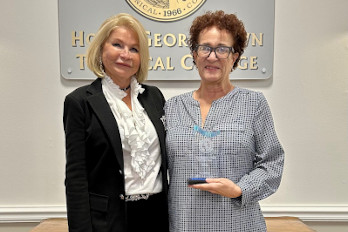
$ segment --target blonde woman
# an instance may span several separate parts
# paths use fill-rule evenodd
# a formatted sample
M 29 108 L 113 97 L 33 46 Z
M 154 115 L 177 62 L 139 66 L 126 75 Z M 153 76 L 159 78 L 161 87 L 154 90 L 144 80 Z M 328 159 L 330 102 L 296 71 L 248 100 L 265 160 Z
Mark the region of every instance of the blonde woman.
M 66 192 L 69 232 L 103 232 L 168 231 L 166 158 L 164 141 L 165 133 L 161 119 L 165 100 L 162 94 L 158 88 L 142 84 L 147 76 L 149 56 L 149 52 L 145 30 L 138 20 L 127 14 L 120 14 L 107 19 L 101 26 L 87 51 L 87 65 L 95 74 L 97 78 L 92 84 L 81 87 L 66 96 L 64 107 L 64 127 L 66 139 Z

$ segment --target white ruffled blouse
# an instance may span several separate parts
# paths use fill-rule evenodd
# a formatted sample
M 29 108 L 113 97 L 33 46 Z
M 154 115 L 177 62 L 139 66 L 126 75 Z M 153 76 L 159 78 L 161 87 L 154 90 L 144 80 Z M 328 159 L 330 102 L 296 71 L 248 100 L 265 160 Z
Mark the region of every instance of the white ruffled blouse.
M 162 191 L 162 186 L 160 170 L 161 159 L 159 142 L 156 131 L 146 112 L 137 99 L 138 95 L 143 93 L 145 91 L 133 76 L 131 80 L 131 98 L 132 110 L 130 110 L 126 104 L 121 100 L 128 94 L 124 91 L 122 91 L 118 85 L 114 83 L 110 77 L 107 76 L 102 79 L 102 86 L 103 92 L 108 103 L 117 122 L 121 138 L 123 151 L 125 182 L 125 187 L 126 195 L 142 194 L 149 193 L 157 193 Z

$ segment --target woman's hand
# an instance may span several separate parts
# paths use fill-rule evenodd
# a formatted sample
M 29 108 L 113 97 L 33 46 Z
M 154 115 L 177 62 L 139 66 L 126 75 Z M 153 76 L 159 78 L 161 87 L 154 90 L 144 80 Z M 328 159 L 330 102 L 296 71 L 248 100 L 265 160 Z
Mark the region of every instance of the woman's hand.
M 242 195 L 242 191 L 240 187 L 230 180 L 226 178 L 207 178 L 206 181 L 208 183 L 191 185 L 188 186 L 195 189 L 199 189 L 205 191 L 206 191 L 223 196 L 231 198 L 236 198 Z

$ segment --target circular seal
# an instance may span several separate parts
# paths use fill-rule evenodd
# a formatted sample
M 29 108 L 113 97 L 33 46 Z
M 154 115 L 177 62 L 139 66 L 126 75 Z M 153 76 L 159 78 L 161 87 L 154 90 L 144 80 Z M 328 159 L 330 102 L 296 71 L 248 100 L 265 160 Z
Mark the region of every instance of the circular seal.
M 129 5 L 136 11 L 142 15 L 150 19 L 157 21 L 174 21 L 182 19 L 189 16 L 200 8 L 204 4 L 206 0 L 126 0 Z
M 213 142 L 212 139 L 208 138 L 206 138 L 199 141 L 199 151 L 202 153 L 209 153 L 213 152 L 214 148 L 213 146 Z

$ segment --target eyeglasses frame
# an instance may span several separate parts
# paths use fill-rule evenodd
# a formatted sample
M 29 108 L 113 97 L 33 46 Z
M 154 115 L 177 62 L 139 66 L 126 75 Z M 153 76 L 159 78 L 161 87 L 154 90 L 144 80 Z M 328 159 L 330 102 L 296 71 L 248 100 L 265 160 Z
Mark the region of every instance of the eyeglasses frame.
M 208 58 L 211 54 L 213 50 L 214 52 L 216 57 L 220 59 L 227 59 L 229 57 L 230 53 L 235 53 L 235 52 L 233 47 L 223 46 L 212 47 L 208 45 L 201 44 L 197 44 L 195 48 L 195 52 L 196 51 L 198 56 L 199 56 L 198 54 L 198 50 L 200 46 L 209 47 L 210 49 L 210 50 L 209 54 L 205 57 L 203 58 Z M 229 49 L 229 52 L 226 58 L 221 58 L 217 55 L 216 50 L 217 49 L 221 47 L 224 47 Z

